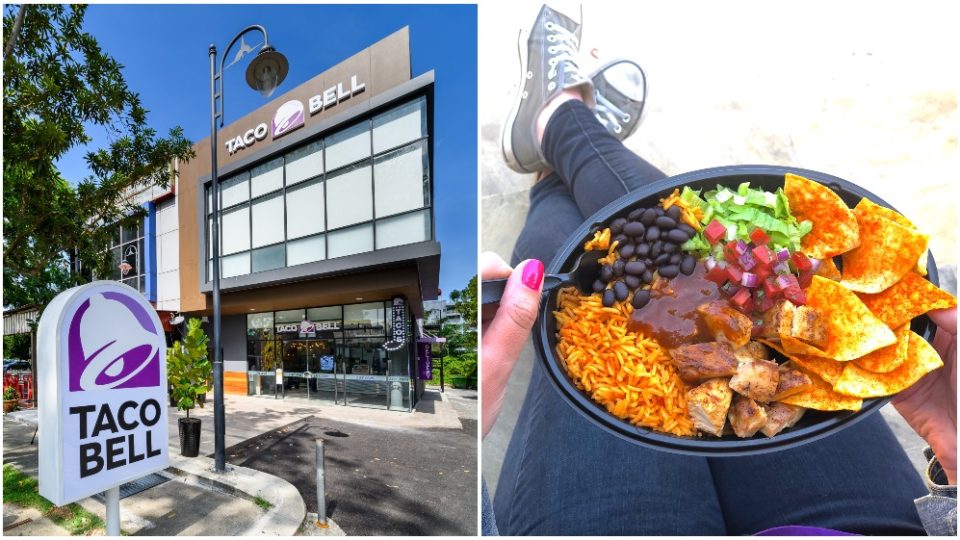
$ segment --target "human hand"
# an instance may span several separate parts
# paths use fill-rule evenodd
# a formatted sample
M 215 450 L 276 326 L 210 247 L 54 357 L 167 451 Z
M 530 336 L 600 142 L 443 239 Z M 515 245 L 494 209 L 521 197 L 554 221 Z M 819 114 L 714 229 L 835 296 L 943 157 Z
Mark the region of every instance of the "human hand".
M 957 395 L 956 353 L 957 349 L 957 309 L 951 309 L 930 311 L 928 315 L 938 328 L 933 344 L 944 363 L 943 367 L 928 374 L 912 386 L 897 395 L 891 400 L 895 407 L 908 423 L 930 446 L 944 470 L 951 485 L 956 485 Z
M 482 436 L 486 436 L 494 424 L 501 408 L 508 379 L 530 333 L 536 318 L 544 272 L 544 267 L 541 261 L 534 259 L 524 261 L 514 270 L 495 253 L 487 252 L 480 255 L 480 274 L 482 280 L 509 278 L 496 313 L 489 316 L 486 312 L 482 313 L 481 371 L 482 375 L 481 397 L 482 409 Z

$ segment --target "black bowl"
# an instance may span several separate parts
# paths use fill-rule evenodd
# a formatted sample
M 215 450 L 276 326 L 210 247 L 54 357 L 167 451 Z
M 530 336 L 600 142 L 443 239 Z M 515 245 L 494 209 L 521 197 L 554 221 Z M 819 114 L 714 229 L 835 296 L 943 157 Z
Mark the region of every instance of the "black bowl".
M 640 445 L 674 453 L 715 457 L 751 455 L 793 448 L 840 431 L 875 412 L 888 402 L 889 398 L 865 399 L 861 411 L 824 412 L 809 410 L 797 425 L 770 438 L 760 434 L 752 438 L 741 439 L 732 434 L 721 437 L 679 437 L 635 426 L 608 413 L 605 408 L 575 387 L 556 357 L 556 323 L 552 314 L 556 307 L 558 290 L 545 293 L 541 301 L 534 337 L 536 349 L 550 380 L 566 402 L 593 424 L 620 438 Z M 752 187 L 773 191 L 783 186 L 785 173 L 791 172 L 827 185 L 852 208 L 864 197 L 887 208 L 894 208 L 872 193 L 846 180 L 820 172 L 789 167 L 758 165 L 741 165 L 707 169 L 681 174 L 647 185 L 612 202 L 587 219 L 569 238 L 547 268 L 548 273 L 558 273 L 569 270 L 582 250 L 583 243 L 614 218 L 628 213 L 632 208 L 656 204 L 676 188 L 685 186 L 706 191 L 721 185 L 734 187 L 748 180 Z M 935 327 L 925 315 L 912 320 L 911 329 L 929 341 L 933 339 Z M 937 286 L 939 282 L 934 257 L 929 253 L 927 267 L 929 280 Z

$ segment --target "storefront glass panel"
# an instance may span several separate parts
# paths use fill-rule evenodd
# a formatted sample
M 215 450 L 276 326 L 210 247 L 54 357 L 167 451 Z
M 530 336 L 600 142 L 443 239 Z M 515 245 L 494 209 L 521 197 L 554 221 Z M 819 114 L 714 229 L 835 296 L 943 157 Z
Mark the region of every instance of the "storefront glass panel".
M 251 170 L 250 190 L 252 199 L 268 193 L 279 190 L 283 187 L 283 158 L 278 158 L 256 167 Z
M 220 200 L 221 209 L 225 209 L 249 200 L 248 171 L 237 175 L 220 181 L 221 201 Z
M 326 259 L 325 237 L 322 235 L 312 237 L 303 239 L 287 243 L 287 266 L 294 266 Z
M 326 170 L 330 171 L 370 156 L 371 148 L 369 122 L 365 121 L 337 133 L 327 138 L 326 143 Z
M 250 248 L 250 238 L 249 207 L 245 206 L 240 208 L 223 213 L 220 229 L 222 255 L 227 255 L 247 250 Z
M 284 267 L 284 259 L 285 247 L 281 244 L 280 244 L 252 251 L 252 271 L 257 272 Z
M 418 142 L 375 158 L 374 163 L 374 170 L 377 218 L 384 217 L 425 207 L 429 202 L 429 189 L 426 163 L 427 159 L 426 146 L 424 142 Z
M 373 228 L 371 224 L 365 224 L 335 231 L 328 233 L 328 258 L 333 258 L 371 251 L 373 250 L 374 243 L 373 234 Z
M 287 226 L 287 239 L 295 239 L 325 231 L 324 202 L 324 183 L 317 180 L 301 187 L 299 186 L 295 189 L 289 189 L 286 194 Z
M 428 211 L 418 211 L 377 221 L 376 232 L 376 247 L 379 249 L 423 241 L 429 239 L 430 225 L 430 217 Z
M 326 182 L 327 188 L 327 225 L 329 229 L 335 229 L 366 221 L 372 220 L 372 196 L 371 167 L 369 161 L 363 164 L 350 167 L 327 176 Z
M 256 248 L 268 245 L 284 242 L 284 198 L 279 194 L 254 202 L 252 206 L 252 247 Z
M 286 181 L 288 186 L 319 175 L 323 173 L 323 141 L 317 141 L 312 143 L 291 152 L 286 156 Z

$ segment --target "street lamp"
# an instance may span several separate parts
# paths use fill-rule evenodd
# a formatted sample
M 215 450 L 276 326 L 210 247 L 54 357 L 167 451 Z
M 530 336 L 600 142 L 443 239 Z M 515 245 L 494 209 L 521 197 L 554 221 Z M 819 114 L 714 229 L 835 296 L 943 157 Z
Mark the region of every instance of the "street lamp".
M 269 44 L 266 29 L 260 25 L 250 25 L 234 37 L 226 48 L 220 62 L 218 72 L 216 62 L 217 50 L 212 43 L 209 48 L 211 87 L 210 93 L 211 107 L 211 135 L 210 139 L 213 219 L 212 230 L 212 257 L 213 335 L 214 357 L 213 369 L 214 389 L 215 471 L 225 472 L 225 418 L 223 396 L 223 363 L 221 345 L 220 284 L 219 252 L 220 248 L 219 219 L 219 194 L 217 170 L 217 120 L 222 128 L 224 120 L 224 86 L 222 77 L 226 55 L 237 41 L 241 40 L 240 48 L 230 65 L 235 64 L 254 49 L 243 42 L 242 37 L 250 31 L 258 31 L 263 34 L 263 44 L 245 72 L 248 85 L 265 97 L 269 97 L 284 79 L 288 71 L 288 60 Z M 219 80 L 219 92 L 217 86 Z

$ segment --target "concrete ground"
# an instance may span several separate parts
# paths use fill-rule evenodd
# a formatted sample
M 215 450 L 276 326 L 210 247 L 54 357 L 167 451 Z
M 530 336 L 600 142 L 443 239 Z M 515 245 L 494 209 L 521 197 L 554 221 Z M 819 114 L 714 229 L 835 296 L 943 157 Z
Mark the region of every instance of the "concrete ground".
M 809 2 L 789 10 L 767 2 L 716 3 L 682 1 L 666 3 L 594 2 L 583 5 L 582 69 L 589 74 L 601 61 L 623 56 L 640 62 L 648 77 L 648 99 L 642 125 L 625 144 L 670 175 L 713 166 L 753 163 L 789 165 L 823 171 L 853 181 L 889 201 L 930 236 L 930 245 L 948 285 L 951 278 L 956 291 L 957 237 L 957 84 L 954 71 L 958 58 L 949 17 L 929 16 L 950 11 L 948 2 L 918 2 L 908 10 L 884 4 Z M 497 252 L 508 261 L 528 208 L 527 192 L 535 179 L 511 172 L 502 161 L 499 138 L 502 122 L 514 99 L 518 79 L 517 32 L 530 27 L 541 3 L 521 1 L 505 3 L 487 2 L 479 8 L 479 63 L 481 146 L 481 250 Z M 498 424 L 483 441 L 483 474 L 492 491 L 496 486 L 501 461 L 524 396 L 534 357 L 529 345 L 515 368 Z M 890 407 L 882 411 L 917 466 L 922 442 Z M 564 13 L 579 14 L 578 3 L 550 3 Z M 600 60 L 589 55 L 596 48 Z

